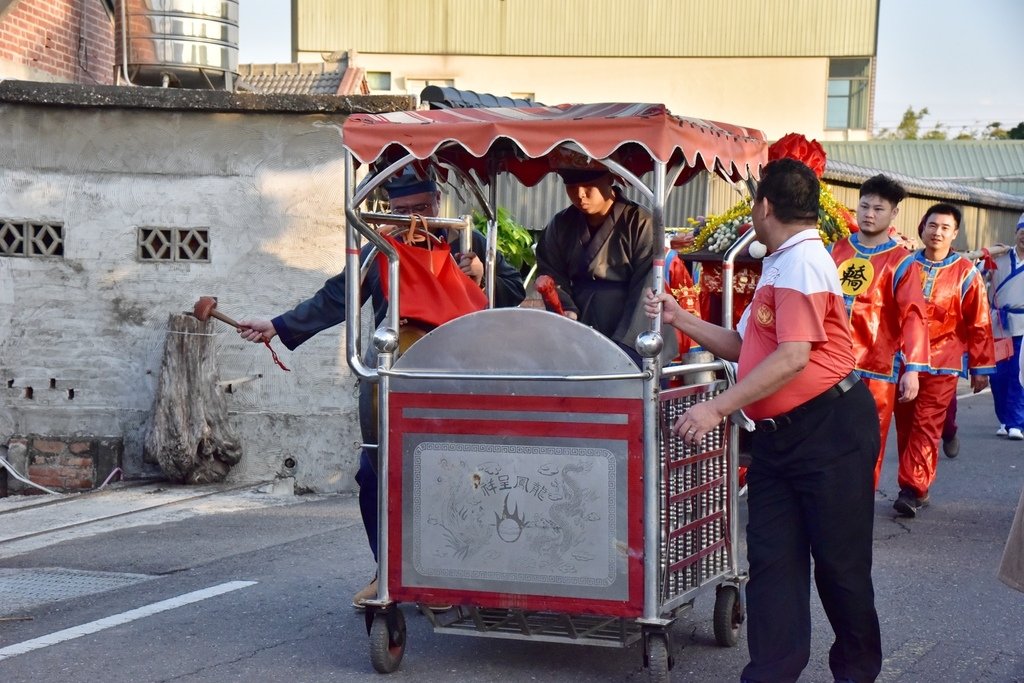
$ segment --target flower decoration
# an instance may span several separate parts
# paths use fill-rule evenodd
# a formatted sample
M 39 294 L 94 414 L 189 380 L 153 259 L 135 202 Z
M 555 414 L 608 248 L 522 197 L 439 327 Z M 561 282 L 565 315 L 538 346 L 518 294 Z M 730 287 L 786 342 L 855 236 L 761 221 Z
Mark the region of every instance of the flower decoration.
M 816 140 L 809 140 L 803 135 L 796 133 L 789 133 L 768 147 L 768 162 L 779 159 L 788 158 L 802 162 L 814 171 L 815 175 L 820 179 L 825 171 L 826 159 L 826 154 L 821 144 Z
M 682 253 L 689 253 L 705 249 L 714 252 L 723 252 L 735 241 L 737 237 L 751 227 L 751 204 L 749 199 L 744 199 L 722 214 L 715 216 L 688 218 L 687 221 L 693 233 L 693 239 L 690 244 L 678 250 Z
M 768 154 L 769 161 L 782 158 L 792 158 L 802 162 L 814 171 L 819 180 L 820 189 L 818 230 L 824 243 L 828 245 L 846 237 L 856 229 L 854 217 L 849 210 L 834 198 L 828 185 L 820 180 L 825 168 L 826 155 L 822 146 L 815 140 L 808 141 L 803 135 L 792 132 L 770 146 Z M 715 253 L 724 252 L 742 234 L 751 227 L 751 197 L 740 201 L 724 213 L 718 215 L 686 219 L 694 235 L 691 243 L 680 245 L 679 252 L 688 253 L 705 250 Z

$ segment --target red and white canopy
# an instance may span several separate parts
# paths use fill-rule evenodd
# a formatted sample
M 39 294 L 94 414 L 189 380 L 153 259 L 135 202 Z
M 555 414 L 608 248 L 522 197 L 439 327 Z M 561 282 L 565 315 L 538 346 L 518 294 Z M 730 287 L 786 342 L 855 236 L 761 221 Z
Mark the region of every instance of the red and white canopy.
M 762 131 L 711 121 L 674 116 L 661 104 L 609 103 L 525 108 L 468 108 L 351 115 L 343 125 L 343 144 L 360 163 L 392 161 L 409 153 L 422 160 L 431 158 L 473 172 L 489 183 L 493 161 L 497 172 L 507 171 L 528 187 L 535 184 L 548 173 L 558 169 L 566 147 L 596 160 L 611 158 L 639 176 L 653 169 L 654 159 L 684 169 L 676 182 L 682 184 L 699 171 L 708 170 L 733 180 L 759 176 L 761 166 L 767 161 L 767 144 Z

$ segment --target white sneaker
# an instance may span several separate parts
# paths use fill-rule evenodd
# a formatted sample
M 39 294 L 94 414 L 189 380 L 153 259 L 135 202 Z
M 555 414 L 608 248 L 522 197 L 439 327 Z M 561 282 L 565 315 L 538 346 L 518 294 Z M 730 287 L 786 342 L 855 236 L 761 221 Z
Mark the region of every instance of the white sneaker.
M 1008 429 L 1007 434 L 1007 439 L 1017 441 L 1024 440 L 1024 434 L 1021 429 L 1014 427 Z
M 995 431 L 996 436 L 1004 437 L 1008 435 L 1008 432 L 1005 425 L 1001 424 L 1000 425 L 996 432 Z

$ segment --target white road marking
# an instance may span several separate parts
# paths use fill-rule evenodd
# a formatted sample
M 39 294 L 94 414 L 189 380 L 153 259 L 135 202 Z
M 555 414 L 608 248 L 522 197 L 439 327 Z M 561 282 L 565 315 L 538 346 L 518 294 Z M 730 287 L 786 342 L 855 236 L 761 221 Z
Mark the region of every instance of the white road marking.
M 956 396 L 957 400 L 973 397 L 971 396 L 979 396 L 984 394 L 991 393 L 990 388 L 987 388 L 977 393 L 969 392 L 962 394 Z
M 73 627 L 9 646 L 0 649 L 0 661 L 15 656 L 94 633 L 126 623 L 253 585 L 257 583 L 253 581 L 233 581 L 185 594 L 81 625 Z

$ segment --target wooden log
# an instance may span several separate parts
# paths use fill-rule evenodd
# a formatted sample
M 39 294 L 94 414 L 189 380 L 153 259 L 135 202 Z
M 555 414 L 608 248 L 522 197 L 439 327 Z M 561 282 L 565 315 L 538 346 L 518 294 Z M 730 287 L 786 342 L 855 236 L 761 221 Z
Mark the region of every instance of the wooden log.
M 223 391 L 217 384 L 218 374 L 210 323 L 185 313 L 170 315 L 168 322 L 168 332 L 151 423 L 145 439 L 144 459 L 158 463 L 165 476 L 174 483 L 201 484 L 223 481 L 232 466 L 240 460 L 242 453 L 240 438 L 230 425 L 227 404 Z

